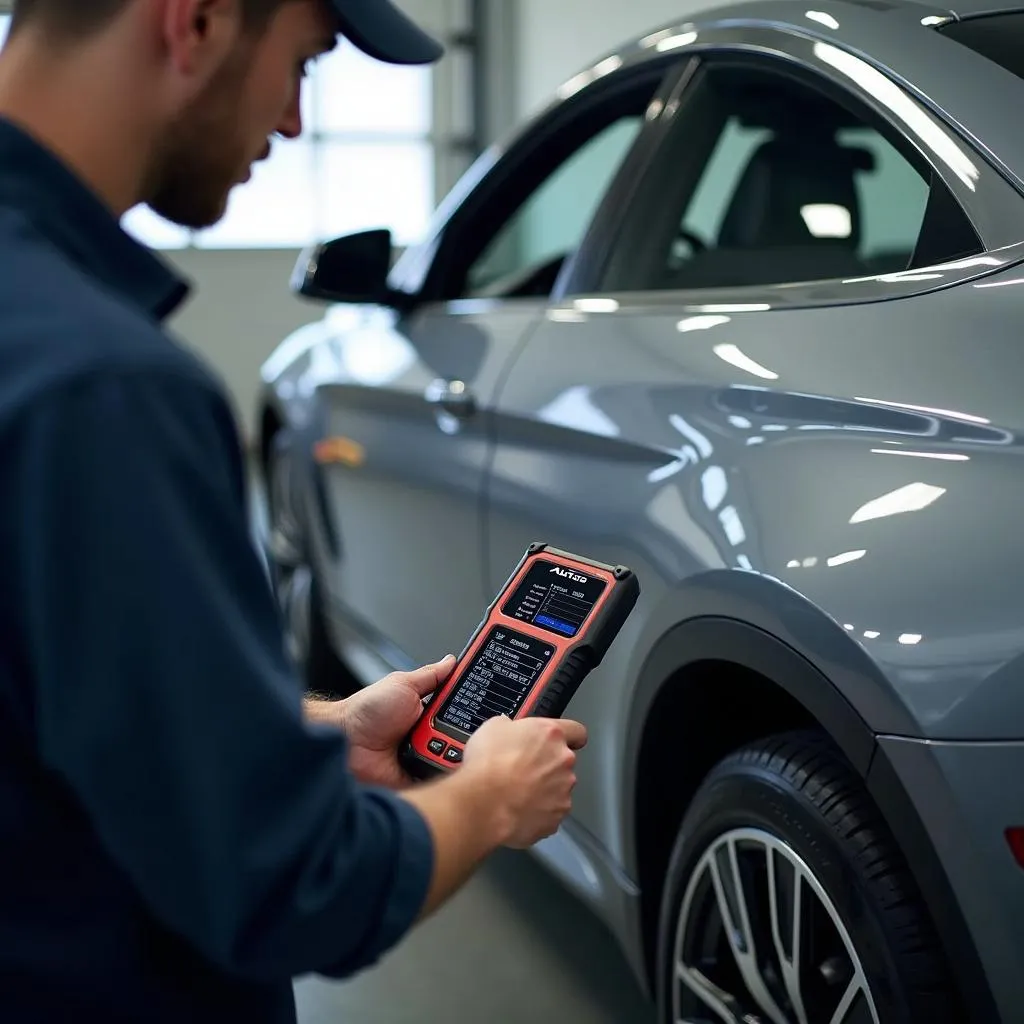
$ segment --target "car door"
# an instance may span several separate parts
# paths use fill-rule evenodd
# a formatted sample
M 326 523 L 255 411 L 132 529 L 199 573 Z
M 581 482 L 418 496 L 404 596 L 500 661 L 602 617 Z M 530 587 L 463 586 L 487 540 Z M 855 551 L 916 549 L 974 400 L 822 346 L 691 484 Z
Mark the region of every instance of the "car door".
M 591 726 L 591 748 L 581 762 L 573 817 L 621 863 L 628 862 L 620 823 L 623 748 L 632 692 L 649 644 L 674 623 L 672 594 L 688 577 L 736 568 L 785 577 L 788 565 L 847 565 L 861 557 L 844 532 L 856 503 L 855 474 L 833 475 L 852 438 L 889 444 L 891 420 L 856 397 L 891 392 L 880 373 L 895 374 L 910 395 L 921 390 L 924 360 L 885 364 L 886 311 L 899 305 L 907 335 L 912 337 L 914 304 L 881 302 L 989 272 L 1001 262 L 984 256 L 971 214 L 1004 184 L 984 172 L 966 186 L 935 155 L 961 152 L 960 143 L 896 86 L 882 97 L 922 130 L 878 116 L 879 101 L 831 72 L 808 41 L 765 30 L 745 53 L 733 33 L 729 53 L 702 49 L 700 69 L 682 81 L 662 114 L 661 143 L 629 205 L 600 211 L 581 274 L 569 276 L 509 374 L 494 407 L 496 448 L 487 491 L 490 589 L 497 588 L 526 542 L 537 539 L 637 571 L 643 590 L 639 605 L 608 657 L 574 698 L 568 713 Z M 827 460 L 801 455 L 800 439 L 833 437 Z M 817 536 L 796 511 L 808 500 L 825 510 Z M 912 460 L 890 459 L 893 481 Z
M 398 264 L 393 278 L 417 294 L 415 309 L 403 317 L 388 309 L 357 313 L 357 322 L 336 332 L 335 353 L 345 372 L 320 390 L 326 409 L 326 435 L 344 455 L 324 468 L 325 490 L 337 537 L 337 555 L 329 582 L 331 605 L 391 665 L 423 663 L 464 646 L 490 596 L 482 561 L 486 554 L 481 513 L 483 483 L 492 443 L 491 412 L 500 379 L 525 338 L 540 321 L 559 273 L 588 229 L 593 212 L 638 144 L 647 107 L 668 69 L 665 63 L 622 78 L 609 90 L 596 86 L 557 105 L 510 147 L 454 209 L 433 238 Z

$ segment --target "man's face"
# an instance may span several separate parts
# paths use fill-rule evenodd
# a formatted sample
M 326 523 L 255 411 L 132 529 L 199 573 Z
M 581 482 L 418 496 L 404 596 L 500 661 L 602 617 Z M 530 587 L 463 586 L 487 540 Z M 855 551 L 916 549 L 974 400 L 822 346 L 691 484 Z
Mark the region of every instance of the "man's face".
M 270 155 L 270 136 L 276 133 L 292 139 L 301 133 L 300 99 L 303 76 L 309 61 L 334 46 L 334 31 L 326 5 L 320 0 L 291 0 L 282 5 L 263 29 L 240 33 L 235 46 L 201 94 L 185 109 L 170 127 L 152 169 L 146 202 L 162 217 L 193 230 L 212 226 L 225 215 L 231 189 L 249 179 L 253 163 Z

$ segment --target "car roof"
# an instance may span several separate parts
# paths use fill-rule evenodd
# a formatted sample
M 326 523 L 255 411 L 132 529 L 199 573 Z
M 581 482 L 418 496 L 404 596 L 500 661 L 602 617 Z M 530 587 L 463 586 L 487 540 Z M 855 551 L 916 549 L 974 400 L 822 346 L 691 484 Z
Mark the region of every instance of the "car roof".
M 653 57 L 656 51 L 644 44 L 654 36 L 690 25 L 708 25 L 736 20 L 794 26 L 806 25 L 809 0 L 725 0 L 717 3 L 711 0 L 671 21 L 626 41 L 607 57 Z M 877 14 L 880 20 L 890 16 L 909 16 L 917 20 L 930 15 L 940 19 L 963 20 L 988 15 L 1024 12 L 1024 2 L 1001 2 L 997 0 L 953 0 L 952 4 L 934 0 L 811 0 L 811 6 L 839 12 L 846 8 Z

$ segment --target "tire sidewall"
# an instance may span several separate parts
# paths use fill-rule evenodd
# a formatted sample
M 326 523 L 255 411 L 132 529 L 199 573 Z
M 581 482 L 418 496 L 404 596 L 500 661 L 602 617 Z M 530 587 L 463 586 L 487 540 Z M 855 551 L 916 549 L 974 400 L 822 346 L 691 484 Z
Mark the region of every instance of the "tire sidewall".
M 682 901 L 692 873 L 708 848 L 719 836 L 738 828 L 758 828 L 789 844 L 807 865 L 834 904 L 852 940 L 867 977 L 882 1024 L 913 1024 L 910 1008 L 899 981 L 896 963 L 888 944 L 870 884 L 849 851 L 811 800 L 777 773 L 754 765 L 728 764 L 715 770 L 695 797 L 681 827 L 669 864 L 659 920 L 657 995 L 660 1021 L 671 1021 L 676 936 Z

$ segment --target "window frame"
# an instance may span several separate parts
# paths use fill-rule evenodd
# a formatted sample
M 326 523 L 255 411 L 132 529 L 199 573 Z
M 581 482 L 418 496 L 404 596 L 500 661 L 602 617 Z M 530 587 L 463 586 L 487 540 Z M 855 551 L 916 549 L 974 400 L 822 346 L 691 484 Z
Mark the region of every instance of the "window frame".
M 1002 221 L 1002 238 L 1024 239 L 1024 205 L 1018 192 L 960 135 L 955 133 L 888 74 L 900 100 L 931 133 L 932 139 L 914 133 L 892 115 L 883 100 L 843 75 L 819 57 L 816 48 L 821 40 L 789 28 L 739 25 L 705 30 L 690 48 L 694 61 L 691 73 L 682 77 L 659 120 L 657 139 L 629 206 L 605 213 L 606 223 L 594 225 L 601 236 L 600 252 L 564 276 L 553 299 L 560 303 L 587 295 L 614 295 L 632 305 L 678 305 L 697 309 L 724 304 L 762 308 L 835 305 L 879 300 L 917 294 L 993 272 L 1024 258 L 1024 241 L 993 242 L 990 227 Z M 654 194 L 660 163 L 686 112 L 687 93 L 699 83 L 702 68 L 709 63 L 733 62 L 790 76 L 831 97 L 874 126 L 919 171 L 940 183 L 979 239 L 979 254 L 901 272 L 851 280 L 833 279 L 758 286 L 687 290 L 613 291 L 605 286 L 607 268 L 616 251 L 632 236 L 642 234 L 649 217 L 637 216 L 645 195 Z M 977 178 L 969 186 L 933 153 L 934 137 L 956 147 L 977 169 Z M 1004 224 L 1008 198 L 1012 199 L 1020 223 Z

